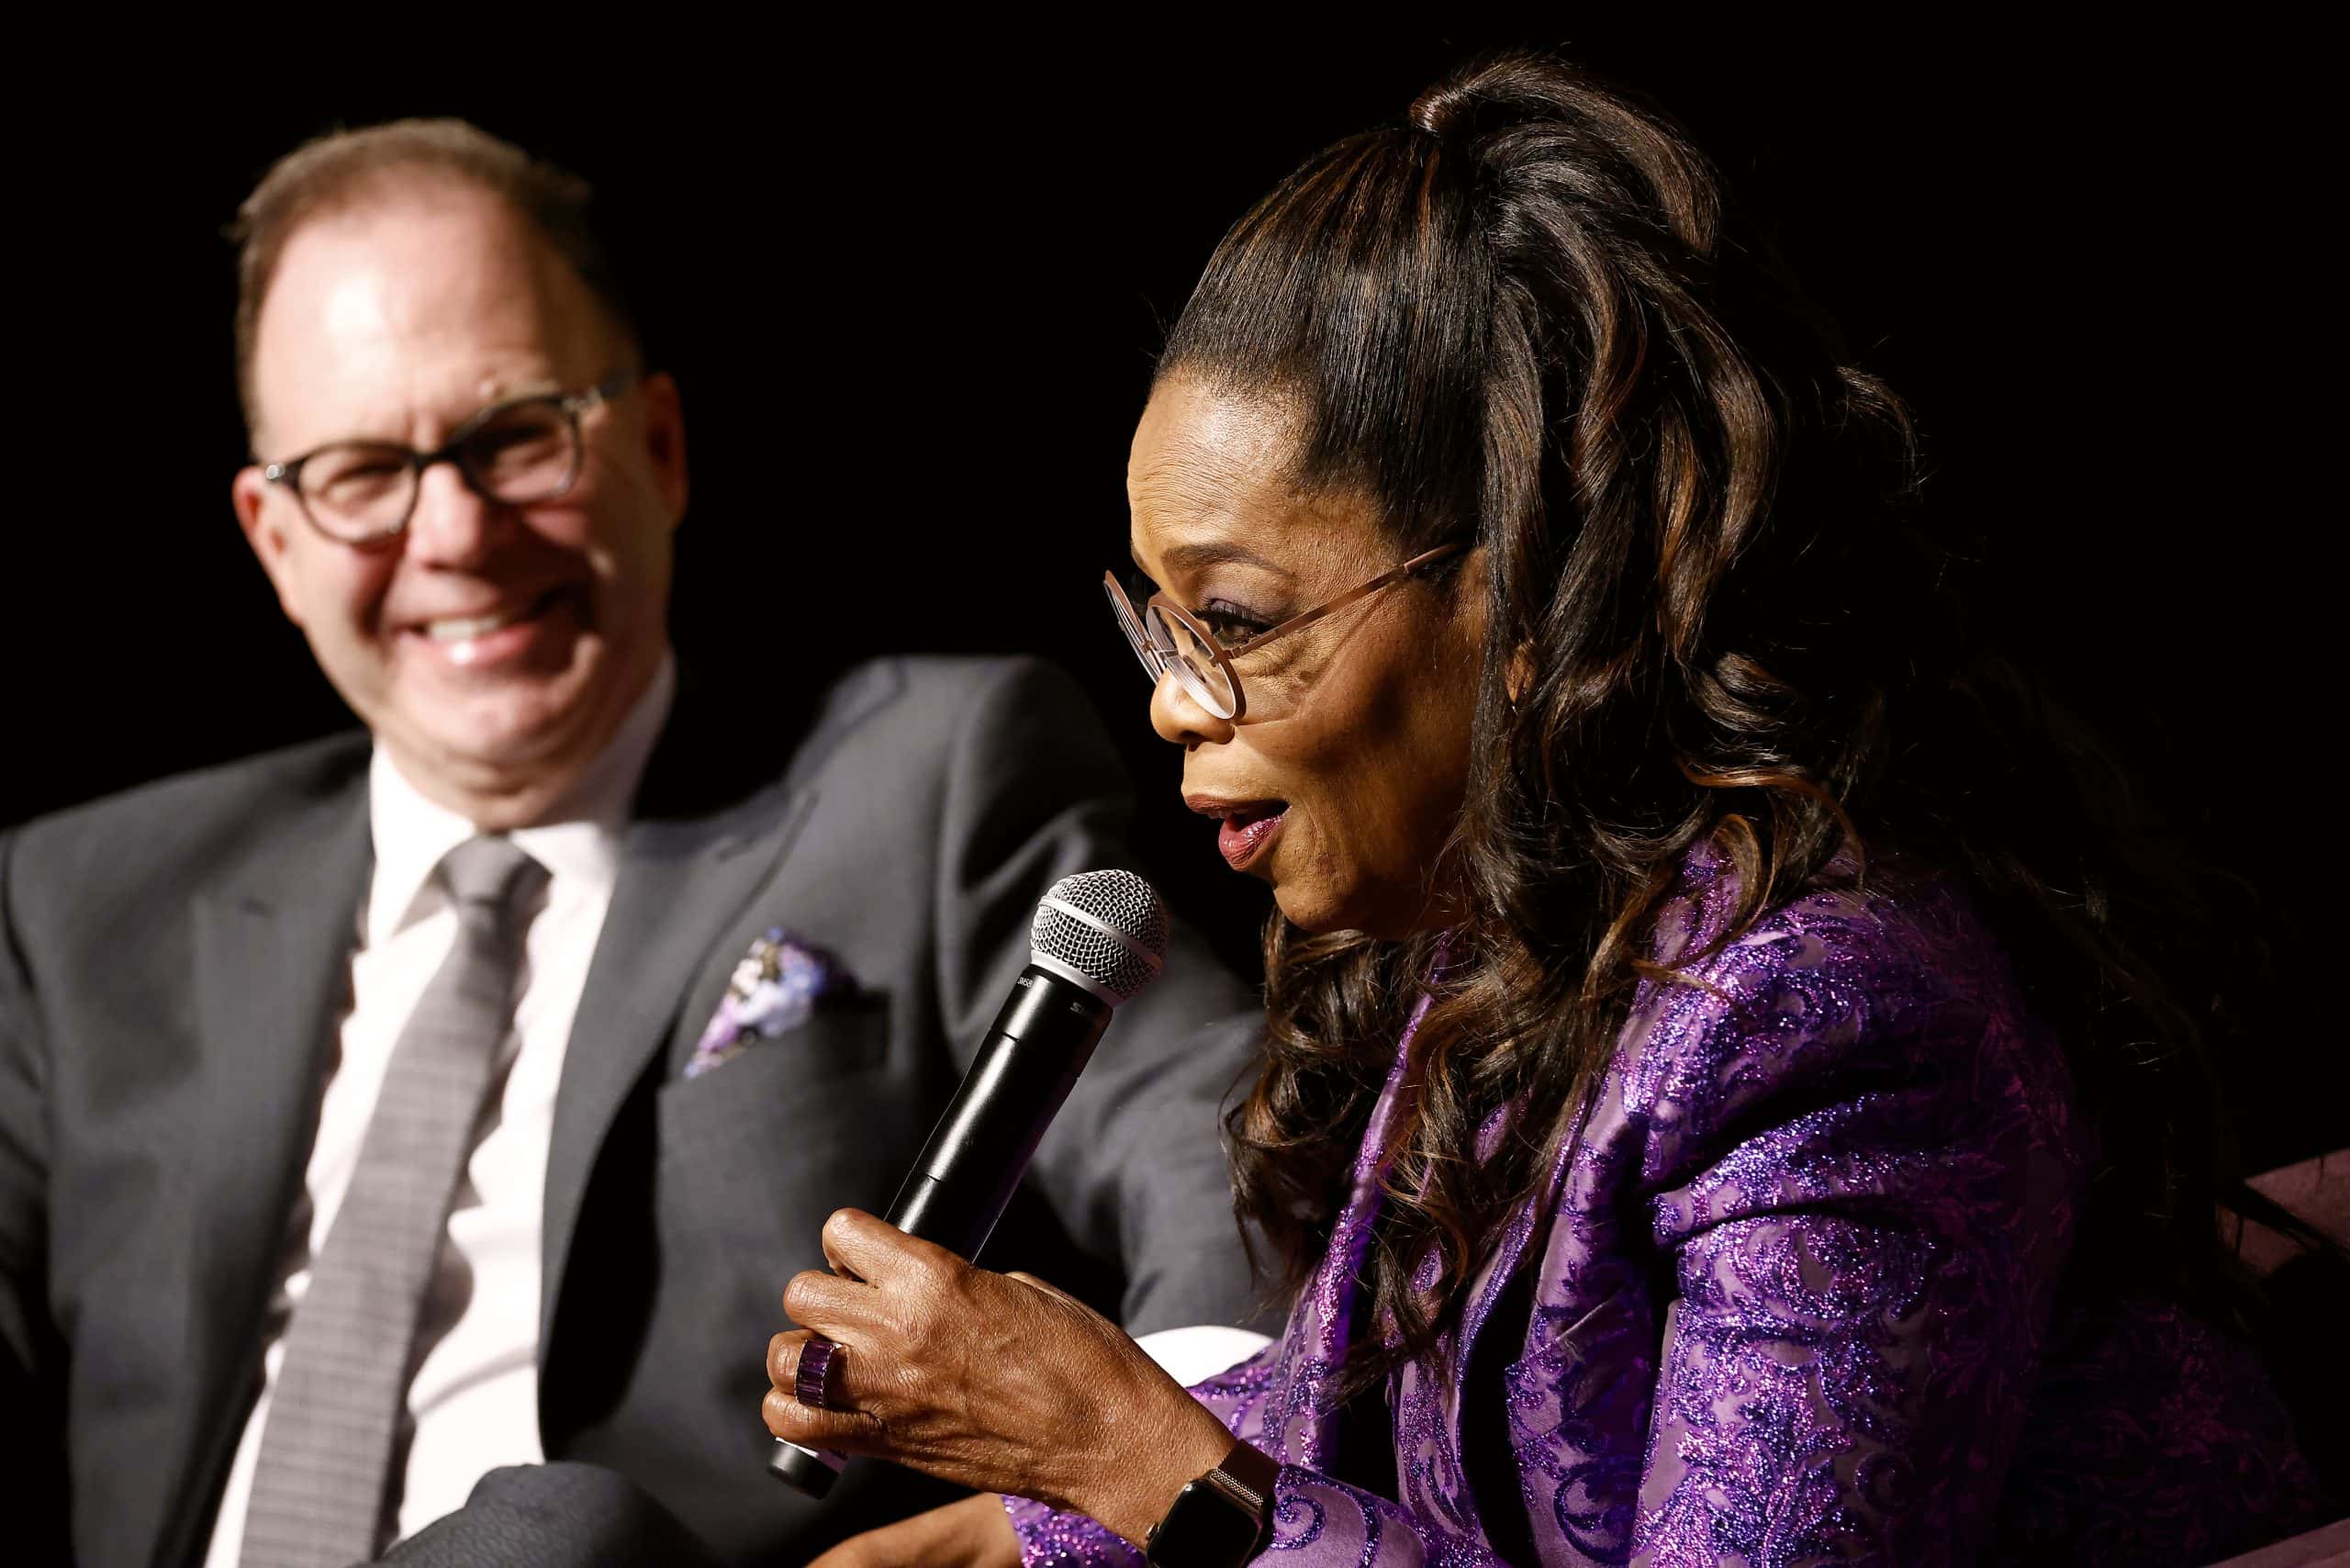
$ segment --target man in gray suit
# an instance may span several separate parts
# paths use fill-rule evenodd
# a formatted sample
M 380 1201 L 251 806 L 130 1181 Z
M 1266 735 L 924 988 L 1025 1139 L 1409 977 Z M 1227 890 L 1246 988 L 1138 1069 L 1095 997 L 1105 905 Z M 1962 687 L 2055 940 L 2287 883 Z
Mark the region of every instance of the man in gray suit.
M 235 511 L 282 604 L 367 731 L 152 786 L 0 834 L 0 1406 L 35 1456 L 5 1480 L 10 1547 L 61 1541 L 85 1565 L 346 1562 L 385 1546 L 432 1562 L 804 1561 L 827 1542 L 943 1498 L 918 1476 L 862 1465 L 821 1506 L 771 1480 L 759 1407 L 782 1282 L 819 1261 L 819 1226 L 835 1206 L 883 1207 L 1025 959 L 1027 917 L 1054 879 L 1124 860 L 1121 770 L 1073 687 L 1031 661 L 890 660 L 862 667 L 804 708 L 788 680 L 726 683 L 676 665 L 666 626 L 672 543 L 688 495 L 678 392 L 641 364 L 632 324 L 587 232 L 577 185 L 464 125 L 408 122 L 327 139 L 282 162 L 244 208 L 240 365 L 256 463 L 235 477 Z M 1213 1116 L 1248 1055 L 1245 990 L 1182 936 L 1163 983 L 1123 1012 L 1049 1137 L 989 1258 L 1088 1293 L 1137 1332 L 1239 1320 L 1249 1301 Z

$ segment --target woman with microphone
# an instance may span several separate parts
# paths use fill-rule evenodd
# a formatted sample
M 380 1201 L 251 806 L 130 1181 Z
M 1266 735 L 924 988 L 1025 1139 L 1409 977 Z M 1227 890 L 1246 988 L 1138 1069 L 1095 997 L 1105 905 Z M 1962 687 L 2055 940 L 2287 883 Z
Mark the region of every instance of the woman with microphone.
M 1889 392 L 1843 363 L 1679 133 L 1656 113 L 1547 56 L 1507 55 L 1438 84 L 1397 124 L 1311 159 L 1229 232 L 1172 333 L 1130 454 L 1131 569 L 1106 587 L 1153 684 L 1150 722 L 1184 753 L 1183 790 L 1236 869 L 1270 881 L 1267 1064 L 1230 1126 L 1237 1204 L 1296 1295 L 1283 1338 L 1253 1360 L 1186 1392 L 1108 1323 L 1041 1282 L 980 1271 L 851 1211 L 824 1230 L 834 1274 L 792 1281 L 764 1416 L 778 1439 L 895 1460 L 990 1494 L 845 1544 L 824 1563 L 1291 1563 L 2200 1562 L 2289 1529 L 2313 1500 L 2288 1425 L 2249 1354 L 2214 1326 L 2234 1309 L 2214 1219 L 2216 1155 L 2197 1022 L 2146 957 L 2096 820 L 2064 787 L 2030 701 L 1954 652 L 1935 610 L 1939 560 L 1911 517 L 1908 432 Z M 838 1343 L 822 1379 L 799 1378 L 808 1329 Z

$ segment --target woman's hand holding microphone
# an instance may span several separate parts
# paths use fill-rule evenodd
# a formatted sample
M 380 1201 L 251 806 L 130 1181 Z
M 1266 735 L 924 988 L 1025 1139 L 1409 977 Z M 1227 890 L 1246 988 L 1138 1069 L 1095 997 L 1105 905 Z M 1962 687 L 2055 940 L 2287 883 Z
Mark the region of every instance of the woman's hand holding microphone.
M 859 1210 L 842 1209 L 825 1223 L 822 1244 L 835 1272 L 804 1271 L 789 1282 L 782 1305 L 800 1327 L 771 1340 L 763 1415 L 774 1437 L 810 1447 L 886 1458 L 984 1493 L 1008 1492 L 1088 1515 L 1139 1546 L 1186 1484 L 1214 1467 L 1234 1447 L 1230 1432 L 1114 1325 L 1058 1289 L 1030 1276 L 987 1271 Z M 884 1563 L 887 1537 L 910 1528 L 977 1532 L 968 1562 L 1013 1562 L 989 1550 L 989 1524 L 972 1505 L 959 1504 L 835 1549 L 866 1555 L 823 1559 L 826 1568 Z M 801 1389 L 801 1359 L 813 1332 L 834 1342 L 827 1364 L 810 1357 L 808 1387 Z M 1011 1549 L 1013 1536 L 998 1505 L 994 1508 L 994 1549 Z

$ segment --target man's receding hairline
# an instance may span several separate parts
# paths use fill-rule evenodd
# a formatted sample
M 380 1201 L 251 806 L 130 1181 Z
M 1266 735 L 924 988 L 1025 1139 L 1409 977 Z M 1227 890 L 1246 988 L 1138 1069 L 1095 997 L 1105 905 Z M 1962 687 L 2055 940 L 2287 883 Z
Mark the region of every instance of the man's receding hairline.
M 471 172 L 453 164 L 418 158 L 359 170 L 326 188 L 287 221 L 281 238 L 279 251 L 299 231 L 319 221 L 344 216 L 373 207 L 389 206 L 438 190 L 453 194 L 460 192 L 489 200 L 530 222 L 530 215 L 510 196 Z
M 263 432 L 259 375 L 269 308 L 288 255 L 308 233 L 337 226 L 357 227 L 431 195 L 436 186 L 445 193 L 477 198 L 480 206 L 499 212 L 532 249 L 533 269 L 550 264 L 573 283 L 592 320 L 599 325 L 614 352 L 633 360 L 641 356 L 632 333 L 524 205 L 464 169 L 421 158 L 365 171 L 333 186 L 282 229 L 256 301 L 250 361 L 244 371 L 250 382 L 252 437 L 258 442 Z
M 321 135 L 279 158 L 241 204 L 229 233 L 238 249 L 238 298 L 234 332 L 240 402 L 257 440 L 260 422 L 253 380 L 261 320 L 279 282 L 285 252 L 313 229 L 368 218 L 407 205 L 421 210 L 467 202 L 476 193 L 523 224 L 590 296 L 609 353 L 621 368 L 643 368 L 642 328 L 588 210 L 594 198 L 591 185 L 578 176 L 461 118 L 407 118 Z
M 542 259 L 553 261 L 579 286 L 599 315 L 615 329 L 620 325 L 591 283 L 577 269 L 534 216 L 513 197 L 462 168 L 421 159 L 367 170 L 335 185 L 287 221 L 280 232 L 255 304 L 255 351 L 259 345 L 259 330 L 288 253 L 307 232 L 340 224 L 356 226 L 431 194 L 436 185 L 445 194 L 464 194 L 502 213 L 513 228 L 525 236 Z

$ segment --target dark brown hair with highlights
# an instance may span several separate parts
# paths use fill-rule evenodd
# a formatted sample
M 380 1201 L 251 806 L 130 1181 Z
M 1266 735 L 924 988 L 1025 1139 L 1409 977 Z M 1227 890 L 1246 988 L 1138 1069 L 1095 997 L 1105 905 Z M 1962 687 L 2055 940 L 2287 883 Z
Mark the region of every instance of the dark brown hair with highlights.
M 2106 1142 L 2091 1216 L 2112 1215 L 2110 1258 L 2150 1257 L 2189 1273 L 2212 1260 L 2215 1129 L 2198 1021 L 2125 933 L 2137 906 L 2165 896 L 2128 854 L 2129 827 L 2098 806 L 2101 762 L 1993 661 L 1964 658 L 1940 584 L 1951 558 L 1925 532 L 1907 415 L 1885 386 L 1846 363 L 1830 330 L 1729 208 L 1714 170 L 1661 112 L 1554 58 L 1515 52 L 1463 69 L 1425 93 L 1402 123 L 1352 137 L 1311 158 L 1232 228 L 1173 329 L 1158 374 L 1280 402 L 1296 421 L 1300 487 L 1353 487 L 1375 500 L 1402 555 L 1455 538 L 1483 544 L 1487 619 L 1468 800 L 1446 857 L 1470 908 L 1416 1044 L 1417 1091 L 1394 1119 L 1386 1203 L 1365 1284 L 1401 1342 L 1357 1358 L 1351 1386 L 1436 1342 L 1512 1209 L 1533 1197 L 1610 1055 L 1641 972 L 1648 918 L 1697 842 L 1716 843 L 1739 869 L 1743 926 L 1866 841 L 1966 879 L 2016 958 L 2035 1007 L 2061 1032 Z M 1406 1013 L 1428 977 L 1435 941 L 1304 935 L 1274 917 L 1267 939 L 1270 1063 L 1232 1122 L 1237 1202 L 1297 1280 L 1319 1250 Z M 1514 1103 L 1511 1137 L 1480 1159 L 1478 1129 Z
M 235 352 L 239 391 L 249 431 L 259 427 L 252 385 L 252 364 L 262 309 L 285 245 L 301 224 L 348 207 L 408 177 L 421 175 L 468 183 L 503 200 L 529 221 L 588 286 L 625 343 L 637 347 L 637 324 L 588 215 L 593 192 L 587 182 L 460 119 L 420 118 L 335 131 L 315 138 L 276 161 L 241 206 L 229 235 L 238 248 L 238 302 L 235 318 Z

